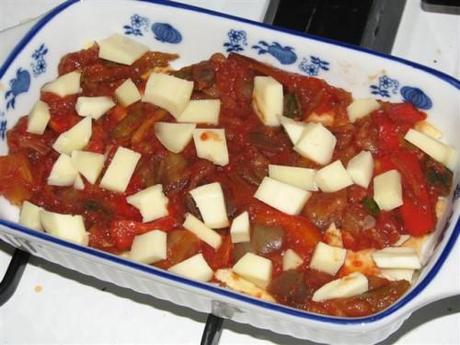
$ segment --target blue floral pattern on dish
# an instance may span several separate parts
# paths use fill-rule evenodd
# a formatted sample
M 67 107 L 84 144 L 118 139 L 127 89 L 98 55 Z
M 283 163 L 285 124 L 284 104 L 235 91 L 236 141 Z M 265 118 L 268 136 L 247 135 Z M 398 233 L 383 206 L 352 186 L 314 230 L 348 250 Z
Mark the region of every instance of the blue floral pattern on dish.
M 404 100 L 411 103 L 416 107 L 420 109 L 427 110 L 431 108 L 432 108 L 432 102 L 430 98 L 420 89 L 416 87 L 406 86 L 405 86 L 400 89 L 400 92 Z
M 243 51 L 245 46 L 247 46 L 247 35 L 245 31 L 241 30 L 236 30 L 232 29 L 227 33 L 228 39 L 228 41 L 224 42 L 223 46 L 226 48 L 226 52 L 236 52 Z
M 48 48 L 44 45 L 46 44 L 41 44 L 39 48 L 35 50 L 33 54 L 32 53 L 32 58 L 33 60 L 31 64 L 33 76 L 36 77 L 46 72 L 47 68 L 47 64 L 45 58 L 45 56 L 48 52 Z
M 16 98 L 19 94 L 27 92 L 29 90 L 31 79 L 30 73 L 26 69 L 19 68 L 16 72 L 16 77 L 10 80 L 9 84 L 10 88 L 5 94 L 6 105 L 6 109 L 14 109 L 16 102 Z
M 279 42 L 274 42 L 270 44 L 265 41 L 260 40 L 258 45 L 253 45 L 252 48 L 257 50 L 259 55 L 265 54 L 267 53 L 271 55 L 278 60 L 281 64 L 286 65 L 295 63 L 297 60 L 297 56 L 295 52 L 293 47 L 287 46 L 282 46 Z
M 155 39 L 161 42 L 166 43 L 179 44 L 182 40 L 182 36 L 180 32 L 171 25 L 167 23 L 154 23 L 151 27 L 151 29 L 154 34 Z
M 303 58 L 299 65 L 299 69 L 303 72 L 310 76 L 317 76 L 321 70 L 326 71 L 330 70 L 330 63 L 318 57 L 314 56 L 310 56 L 309 58 Z
M 371 93 L 378 96 L 390 98 L 391 94 L 396 94 L 399 88 L 400 84 L 398 80 L 387 77 L 389 76 L 384 75 L 380 77 L 379 76 L 379 80 L 378 85 L 370 85 Z
M 125 34 L 128 35 L 139 36 L 143 36 L 143 32 L 147 32 L 148 31 L 148 27 L 150 22 L 148 18 L 141 16 L 137 14 L 135 14 L 130 17 L 130 25 L 124 25 L 123 28 L 125 30 Z
M 458 184 L 455 189 L 453 195 L 453 201 L 457 201 L 455 200 L 459 199 L 460 195 L 460 184 Z
M 4 140 L 6 139 L 7 125 L 7 120 L 3 119 L 0 122 L 0 137 L 3 141 Z

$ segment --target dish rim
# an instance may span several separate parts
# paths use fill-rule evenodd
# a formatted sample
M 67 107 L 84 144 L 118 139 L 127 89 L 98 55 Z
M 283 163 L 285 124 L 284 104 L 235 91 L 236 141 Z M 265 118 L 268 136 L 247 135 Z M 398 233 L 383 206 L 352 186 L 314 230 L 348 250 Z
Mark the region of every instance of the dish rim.
M 317 314 L 276 303 L 271 303 L 238 293 L 232 290 L 178 276 L 167 271 L 151 266 L 140 264 L 94 248 L 81 246 L 77 244 L 65 241 L 42 232 L 27 228 L 19 224 L 0 218 L 0 225 L 13 229 L 25 234 L 105 260 L 168 280 L 186 285 L 249 304 L 303 319 L 338 325 L 361 324 L 368 324 L 382 320 L 394 314 L 410 302 L 424 290 L 436 276 L 452 250 L 460 234 L 460 217 L 458 217 L 448 240 L 434 265 L 426 275 L 409 293 L 386 309 L 378 313 L 363 317 L 351 318 Z M 233 20 L 275 31 L 326 43 L 394 61 L 417 69 L 432 75 L 448 83 L 460 91 L 460 80 L 440 71 L 405 59 L 330 39 L 276 27 L 263 23 L 185 4 L 162 0 L 137 0 L 137 1 L 178 8 Z M 78 0 L 69 0 L 53 8 L 35 23 L 16 45 L 0 67 L 0 80 L 14 61 L 26 46 L 42 28 L 56 16 L 69 7 L 82 1 Z

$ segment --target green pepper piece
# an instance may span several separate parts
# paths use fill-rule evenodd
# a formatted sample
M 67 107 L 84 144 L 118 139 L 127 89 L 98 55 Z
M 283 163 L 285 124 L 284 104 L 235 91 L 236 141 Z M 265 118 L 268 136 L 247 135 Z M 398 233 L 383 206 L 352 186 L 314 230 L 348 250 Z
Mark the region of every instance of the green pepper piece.
M 380 209 L 379 207 L 373 198 L 369 197 L 366 197 L 362 202 L 363 205 L 367 212 L 371 215 L 375 217 L 379 215 L 380 211 Z

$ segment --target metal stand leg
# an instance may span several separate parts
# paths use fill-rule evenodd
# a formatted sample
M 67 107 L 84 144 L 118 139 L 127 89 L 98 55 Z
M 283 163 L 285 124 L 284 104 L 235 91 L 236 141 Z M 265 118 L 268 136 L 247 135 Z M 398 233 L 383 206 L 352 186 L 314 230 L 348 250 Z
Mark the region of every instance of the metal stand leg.
M 30 254 L 21 250 L 16 249 L 12 257 L 6 272 L 0 284 L 0 306 L 7 302 L 15 292 L 29 258 Z

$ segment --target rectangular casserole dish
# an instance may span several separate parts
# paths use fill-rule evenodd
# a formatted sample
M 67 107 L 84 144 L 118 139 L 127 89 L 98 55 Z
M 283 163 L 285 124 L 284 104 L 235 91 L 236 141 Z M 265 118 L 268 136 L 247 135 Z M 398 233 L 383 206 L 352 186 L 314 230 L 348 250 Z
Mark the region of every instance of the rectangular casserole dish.
M 460 82 L 439 72 L 399 59 L 271 28 L 264 25 L 167 2 L 152 1 L 104 0 L 81 1 L 69 1 L 52 11 L 38 22 L 11 53 L 0 70 L 0 118 L 1 154 L 7 153 L 5 137 L 6 130 L 12 127 L 20 116 L 28 113 L 38 96 L 41 85 L 56 77 L 58 60 L 66 53 L 80 49 L 93 40 L 106 37 L 115 32 L 130 36 L 148 45 L 151 49 L 179 54 L 180 58 L 173 65 L 179 67 L 205 59 L 215 52 L 239 52 L 287 70 L 321 78 L 333 85 L 352 91 L 354 97 L 374 97 L 391 101 L 409 100 L 428 113 L 430 120 L 444 132 L 444 140 L 459 150 L 460 146 L 455 137 L 460 127 Z M 452 197 L 447 212 L 431 242 L 434 250 L 417 282 L 402 299 L 383 312 L 368 317 L 351 319 L 321 316 L 261 301 L 213 285 L 196 282 L 90 248 L 85 248 L 17 225 L 18 210 L 2 200 L 0 204 L 0 238 L 11 244 L 56 263 L 119 285 L 204 312 L 212 312 L 217 315 L 277 332 L 320 342 L 333 343 L 374 343 L 383 339 L 398 329 L 404 320 L 416 309 L 431 301 L 459 293 L 460 289 L 458 276 L 459 248 L 457 238 L 460 231 L 459 216 L 460 204 Z M 458 176 L 454 175 L 454 185 L 458 184 Z

